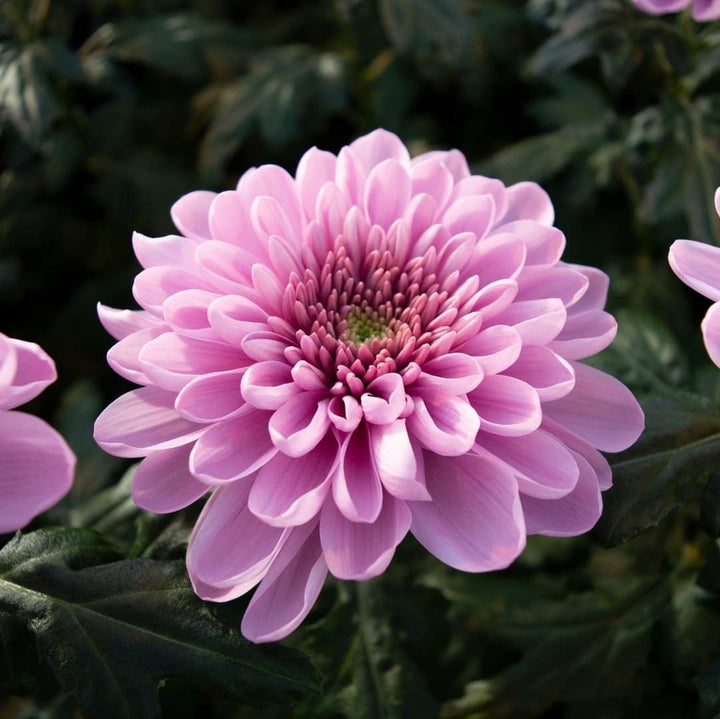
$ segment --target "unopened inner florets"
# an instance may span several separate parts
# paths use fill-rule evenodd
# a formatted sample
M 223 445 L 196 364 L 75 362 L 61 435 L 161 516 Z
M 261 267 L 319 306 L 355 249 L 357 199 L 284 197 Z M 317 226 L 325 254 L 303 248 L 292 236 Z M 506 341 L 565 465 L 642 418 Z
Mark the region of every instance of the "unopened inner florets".
M 450 326 L 458 317 L 457 308 L 446 312 L 451 305 L 457 305 L 452 294 L 457 284 L 457 272 L 440 281 L 436 273 L 438 261 L 435 250 L 404 260 L 399 258 L 394 244 L 380 228 L 375 227 L 351 248 L 345 237 L 339 235 L 318 272 L 306 268 L 302 278 L 293 273 L 286 288 L 284 301 L 285 319 L 294 330 L 296 344 L 285 352 L 291 364 L 301 360 L 308 361 L 324 373 L 333 394 L 361 394 L 370 382 L 387 372 L 399 372 L 407 385 L 415 380 L 423 362 L 450 348 L 454 335 Z

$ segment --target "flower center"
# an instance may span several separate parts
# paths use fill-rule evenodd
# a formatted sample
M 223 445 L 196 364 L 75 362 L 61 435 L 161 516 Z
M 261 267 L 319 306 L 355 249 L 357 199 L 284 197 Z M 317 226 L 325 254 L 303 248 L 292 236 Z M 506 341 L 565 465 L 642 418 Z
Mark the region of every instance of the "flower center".
M 347 325 L 346 332 L 348 340 L 356 344 L 362 344 L 374 339 L 382 339 L 390 336 L 391 331 L 384 319 L 379 316 L 378 312 L 373 310 L 369 307 L 362 308 L 357 306 L 353 306 L 346 318 Z

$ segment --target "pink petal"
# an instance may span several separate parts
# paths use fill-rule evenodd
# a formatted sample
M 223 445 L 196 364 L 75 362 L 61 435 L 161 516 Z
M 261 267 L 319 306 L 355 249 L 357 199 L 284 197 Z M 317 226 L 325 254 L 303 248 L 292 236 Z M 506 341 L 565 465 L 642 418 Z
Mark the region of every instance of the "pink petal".
M 132 499 L 141 509 L 158 514 L 175 512 L 188 506 L 207 493 L 208 487 L 194 478 L 190 472 L 188 466 L 191 444 L 180 447 L 154 452 L 144 459 L 138 466 L 132 479 Z
M 412 166 L 422 164 L 426 161 L 430 161 L 443 164 L 450 172 L 456 182 L 470 176 L 470 171 L 466 160 L 463 154 L 458 149 L 453 149 L 449 151 L 433 151 L 422 154 L 412 159 Z
M 478 438 L 478 446 L 503 462 L 516 478 L 520 493 L 543 499 L 550 499 L 565 496 L 574 489 L 578 479 L 579 469 L 573 456 L 565 445 L 543 430 L 538 430 L 518 438 L 505 437 L 481 432 Z
M 147 343 L 166 332 L 168 328 L 161 326 L 157 326 L 149 329 L 140 330 L 129 335 L 117 342 L 108 352 L 106 357 L 109 365 L 116 373 L 134 383 L 146 385 L 152 383 L 142 369 L 139 358 L 140 353 Z
M 526 259 L 526 265 L 553 265 L 559 261 L 564 251 L 566 244 L 566 239 L 562 232 L 556 228 L 543 225 L 533 220 L 517 220 L 506 223 L 504 218 L 496 231 L 506 233 L 511 233 L 521 238 L 526 247 L 527 252 Z
M 272 527 L 257 519 L 248 509 L 247 502 L 250 486 L 249 482 L 237 482 L 216 490 L 206 504 L 196 524 L 189 541 L 186 560 L 189 575 L 196 593 L 203 599 L 214 601 L 229 601 L 246 593 L 264 577 L 288 538 L 290 531 Z
M 327 574 L 327 570 L 317 529 L 308 536 L 305 528 L 296 528 L 273 563 L 268 573 L 256 591 L 243 617 L 241 628 L 244 637 L 256 643 L 276 641 L 285 637 L 297 628 L 310 611 L 320 593 Z
M 10 384 L 0 388 L 0 410 L 11 409 L 26 403 L 36 397 L 48 386 L 54 382 L 57 376 L 54 362 L 40 346 L 34 343 L 7 337 L 6 341 L 13 347 L 14 360 L 8 360 L 9 364 L 15 364 L 15 371 Z
M 588 288 L 581 298 L 569 308 L 569 314 L 581 313 L 590 310 L 602 310 L 606 304 L 609 285 L 610 280 L 607 274 L 600 270 L 592 267 L 574 264 L 567 266 L 585 275 L 588 280 Z
M 160 324 L 160 320 L 145 311 L 121 310 L 113 308 L 97 303 L 97 313 L 102 325 L 109 334 L 118 341 L 132 333 Z
M 498 280 L 515 279 L 521 271 L 524 265 L 526 257 L 526 249 L 523 241 L 514 235 L 504 234 L 490 236 L 476 244 L 473 255 L 464 271 L 465 276 L 473 275 L 478 277 L 479 286 L 483 287 Z
M 298 526 L 311 520 L 318 513 L 328 493 L 332 476 L 340 460 L 339 448 L 334 436 L 329 432 L 319 445 L 313 450 L 301 457 L 295 458 L 279 453 L 270 461 L 261 468 L 253 484 L 248 500 L 250 510 L 258 517 L 272 526 Z
M 368 387 L 366 392 L 361 396 L 360 401 L 366 421 L 375 424 L 388 424 L 393 422 L 398 418 L 405 408 L 405 391 L 402 377 L 396 373 L 388 373 L 372 381 Z
M 200 339 L 217 340 L 218 338 L 211 327 L 208 316 L 208 307 L 220 296 L 216 293 L 203 290 L 191 289 L 182 291 L 172 295 L 165 300 L 163 304 L 164 317 L 169 326 L 175 331 L 188 336 Z
M 334 180 L 337 159 L 332 153 L 323 151 L 313 147 L 303 155 L 298 165 L 296 173 L 296 182 L 307 219 L 314 217 L 316 202 L 320 189 L 326 182 Z
M 430 160 L 412 164 L 410 173 L 412 184 L 412 192 L 414 196 L 425 194 L 432 197 L 437 208 L 443 208 L 451 194 L 454 184 L 454 180 L 450 171 L 442 164 L 430 158 Z
M 493 323 L 509 325 L 513 327 L 521 337 L 524 344 L 546 344 L 558 336 L 566 321 L 567 312 L 561 300 L 554 298 L 548 299 L 516 301 L 493 318 Z
M 460 346 L 458 350 L 473 357 L 486 375 L 496 374 L 505 370 L 515 362 L 520 354 L 522 346 L 522 340 L 516 330 L 511 327 L 502 325 L 496 325 L 483 330 L 471 339 Z
M 250 252 L 228 243 L 217 241 L 207 241 L 198 246 L 196 250 L 196 264 L 200 274 L 205 282 L 215 291 L 225 294 L 237 294 L 243 287 L 248 287 L 252 284 L 250 275 L 252 264 L 257 261 L 257 257 Z
M 193 265 L 197 243 L 187 237 L 172 235 L 157 237 L 149 237 L 134 231 L 132 238 L 133 249 L 138 260 L 144 268 L 175 265 L 180 266 Z
M 260 258 L 264 258 L 266 254 L 264 245 L 255 233 L 250 218 L 249 203 L 245 203 L 237 191 L 225 191 L 217 195 L 210 208 L 210 227 L 213 239 L 222 242 L 234 245 Z
M 408 417 L 407 426 L 409 431 L 425 448 L 444 456 L 454 456 L 464 454 L 472 447 L 480 425 L 480 418 L 465 398 L 437 393 L 413 397 L 414 412 Z
M 94 439 L 107 453 L 121 457 L 142 457 L 153 451 L 178 447 L 194 441 L 205 431 L 205 427 L 189 421 L 180 416 L 173 407 L 174 394 L 156 387 L 144 387 L 124 394 L 109 405 L 95 421 Z
M 211 325 L 218 336 L 236 347 L 240 347 L 243 339 L 250 333 L 267 331 L 267 313 L 250 299 L 236 295 L 225 295 L 215 300 L 208 309 L 208 316 Z
M 431 390 L 433 389 L 452 394 L 465 394 L 478 386 L 483 378 L 483 372 L 479 363 L 467 353 L 454 352 L 443 355 L 423 364 L 422 371 L 419 377 L 414 384 L 414 391 L 421 388 Z
M 2 400 L 3 392 L 11 385 L 17 370 L 17 352 L 14 344 L 10 338 L 0 332 L 0 401 Z
M 411 196 L 411 189 L 410 180 L 407 170 L 397 160 L 388 159 L 375 166 L 370 172 L 365 185 L 364 203 L 367 214 L 371 222 L 387 230 L 394 221 L 402 216 Z
M 582 297 L 589 287 L 589 280 L 585 275 L 570 267 L 562 266 L 547 267 L 539 266 L 531 266 L 524 269 L 517 279 L 519 288 L 517 297 L 518 301 L 550 298 L 555 297 L 560 299 L 566 306 L 574 304 Z
M 644 415 L 639 405 L 630 391 L 616 379 L 596 369 L 580 363 L 572 362 L 576 377 L 575 386 L 572 392 L 564 398 L 546 404 L 543 409 L 545 415 L 568 429 L 600 450 L 614 452 L 622 451 L 632 445 L 644 430 Z
M 202 423 L 209 423 L 232 418 L 242 411 L 246 406 L 241 394 L 240 383 L 244 369 L 210 373 L 196 378 L 188 383 L 179 393 L 175 401 L 175 408 L 182 416 L 191 421 Z
M 471 572 L 488 571 L 507 567 L 525 547 L 525 528 L 517 485 L 510 472 L 504 470 L 496 463 L 470 454 L 450 460 L 426 452 L 425 459 L 428 488 L 433 501 L 411 503 L 412 521 L 411 531 L 421 544 L 440 560 L 454 568 Z
M 301 391 L 292 378 L 290 366 L 286 362 L 268 361 L 251 365 L 243 374 L 241 388 L 243 398 L 250 404 L 258 409 L 276 410 Z
M 292 457 L 301 457 L 314 449 L 325 436 L 330 425 L 330 419 L 328 413 L 329 399 L 323 399 L 324 393 L 312 392 L 301 392 L 290 399 L 273 413 L 269 423 L 269 429 L 271 438 L 276 447 L 285 454 Z
M 333 425 L 339 430 L 343 432 L 352 432 L 356 429 L 363 417 L 363 411 L 357 400 L 353 397 L 346 395 L 341 397 L 337 396 L 330 400 L 328 407 L 328 416 Z
M 590 444 L 576 435 L 570 430 L 544 416 L 541 428 L 559 440 L 566 447 L 582 457 L 589 463 L 596 475 L 601 490 L 605 491 L 612 486 L 612 474 L 610 466 L 606 458 Z
M 409 153 L 400 139 L 395 135 L 383 129 L 378 129 L 357 139 L 348 146 L 353 155 L 368 173 L 376 166 L 386 160 L 391 159 L 397 162 L 404 167 L 409 167 L 410 163 Z
M 264 330 L 250 333 L 243 338 L 241 344 L 242 351 L 249 357 L 254 360 L 260 362 L 267 360 L 285 361 L 285 351 L 289 344 L 288 340 L 279 334 L 271 331 Z
M 340 451 L 341 457 L 335 474 L 332 481 L 332 492 L 335 503 L 342 514 L 348 519 L 354 522 L 374 522 L 379 514 L 382 506 L 383 490 L 372 457 L 367 428 L 361 427 L 344 438 Z
M 430 498 L 425 486 L 424 467 L 421 451 L 412 445 L 407 429 L 405 419 L 399 419 L 388 425 L 369 425 L 370 447 L 374 468 L 386 490 L 396 498 L 406 500 L 429 500 Z
M 569 314 L 563 329 L 549 345 L 550 348 L 567 359 L 583 359 L 601 351 L 611 344 L 617 333 L 617 323 L 613 316 L 601 310 L 594 309 L 575 314 Z
M 52 506 L 66 494 L 72 483 L 75 466 L 75 457 L 63 438 L 42 420 L 22 412 L 12 412 L 0 411 L 0 456 L 2 460 L 2 470 L 0 474 L 0 534 L 8 533 L 24 526 L 34 517 Z
M 282 209 L 296 238 L 302 237 L 303 223 L 303 213 L 294 178 L 287 173 L 283 168 L 275 165 L 264 165 L 251 172 L 246 173 L 241 179 L 238 185 L 238 191 L 247 205 L 251 206 L 256 197 L 266 196 L 272 198 Z
M 135 299 L 141 307 L 162 318 L 162 305 L 169 296 L 184 290 L 198 289 L 212 291 L 212 287 L 208 282 L 203 280 L 195 271 L 183 267 L 171 266 L 155 266 L 140 272 L 135 278 L 132 290 Z
M 548 401 L 558 399 L 568 394 L 573 388 L 575 381 L 575 375 L 573 369 L 569 363 L 550 349 L 537 345 L 526 345 L 522 350 L 516 362 L 506 370 L 505 375 L 522 380 L 534 388 L 542 401 Z
M 241 352 L 225 344 L 186 337 L 175 333 L 165 333 L 146 344 L 139 355 L 141 369 L 157 386 L 174 391 L 179 391 L 195 377 L 215 372 L 238 369 L 248 365 L 248 361 Z
M 530 496 L 520 495 L 528 534 L 541 534 L 551 536 L 576 536 L 590 530 L 597 523 L 602 511 L 602 500 L 597 478 L 590 464 L 581 455 L 573 454 L 579 468 L 579 475 L 575 489 L 560 499 L 540 499 Z
M 692 15 L 695 20 L 701 22 L 714 20 L 720 18 L 720 2 L 717 0 L 695 0 L 692 6 Z
M 506 436 L 519 436 L 529 434 L 539 427 L 542 417 L 542 410 L 537 392 L 527 383 L 506 375 L 489 375 L 479 387 L 468 395 L 469 402 L 480 417 L 480 426 L 483 431 Z
M 211 485 L 232 482 L 253 473 L 270 461 L 277 451 L 270 439 L 268 431 L 268 421 L 270 413 L 257 410 L 252 410 L 243 413 L 238 417 L 220 422 L 209 429 L 196 443 L 190 456 L 189 468 L 192 473 L 198 480 Z
M 408 532 L 411 522 L 411 515 L 405 503 L 387 495 L 383 499 L 382 510 L 373 524 L 353 522 L 343 516 L 332 501 L 326 502 L 322 510 L 320 522 L 320 536 L 324 557 L 330 572 L 339 579 L 354 580 L 366 580 L 378 576 L 389 566 L 396 548 Z
M 711 359 L 716 365 L 720 366 L 720 304 L 716 303 L 711 306 L 707 312 L 701 325 L 704 342 L 707 351 Z
M 470 196 L 461 197 L 448 207 L 443 216 L 443 222 L 452 235 L 467 232 L 472 232 L 479 238 L 484 237 L 492 226 L 496 209 L 492 197 L 488 195 Z
M 713 301 L 720 301 L 720 248 L 703 243 L 689 240 L 676 240 L 672 245 L 669 252 L 669 263 L 676 275 L 689 286 Z
M 174 203 L 171 209 L 172 220 L 176 226 L 185 236 L 196 239 L 209 239 L 211 235 L 209 224 L 209 213 L 211 204 L 217 195 L 213 192 L 205 191 L 193 191 L 183 196 Z
M 545 191 L 538 184 L 531 182 L 521 182 L 507 187 L 506 197 L 508 204 L 506 212 L 502 219 L 503 224 L 518 220 L 533 220 L 547 226 L 551 226 L 554 221 L 554 211 L 551 200 Z

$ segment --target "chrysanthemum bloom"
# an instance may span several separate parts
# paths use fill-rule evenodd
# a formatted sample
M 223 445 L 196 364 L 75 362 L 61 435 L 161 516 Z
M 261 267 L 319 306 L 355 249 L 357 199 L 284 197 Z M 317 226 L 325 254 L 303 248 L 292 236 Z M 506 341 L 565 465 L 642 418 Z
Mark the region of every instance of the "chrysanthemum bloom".
M 692 17 L 698 21 L 708 21 L 720 18 L 720 0 L 632 0 L 635 6 L 647 13 L 654 15 L 660 15 L 680 12 L 686 8 L 691 7 Z
M 720 248 L 700 242 L 688 240 L 676 240 L 671 247 L 669 253 L 669 263 L 676 275 L 689 286 L 714 302 L 706 314 L 701 325 L 705 346 L 712 361 L 720 368 Z M 715 194 L 715 210 L 720 216 L 720 187 Z
M 363 580 L 382 574 L 408 530 L 434 555 L 456 569 L 477 572 L 507 567 L 522 551 L 528 532 L 564 536 L 587 532 L 601 514 L 601 491 L 612 483 L 608 464 L 597 450 L 620 451 L 634 442 L 643 428 L 643 414 L 630 392 L 617 380 L 577 361 L 607 347 L 617 331 L 613 318 L 603 311 L 609 279 L 600 271 L 559 262 L 566 240 L 553 224 L 553 207 L 545 192 L 533 182 L 506 187 L 500 181 L 471 175 L 461 152 L 431 152 L 411 160 L 402 141 L 379 129 L 333 154 L 313 148 L 302 157 L 294 178 L 276 165 L 249 170 L 233 192 L 191 192 L 173 205 L 172 216 L 182 236 L 134 237 L 135 252 L 144 268 L 133 285 L 142 313 L 99 307 L 103 324 L 119 341 L 107 355 L 113 369 L 143 387 L 118 398 L 97 420 L 95 438 L 108 452 L 125 457 L 147 456 L 134 475 L 134 500 L 151 511 L 171 513 L 214 488 L 190 539 L 186 563 L 197 594 L 216 602 L 236 598 L 260 583 L 243 618 L 242 632 L 253 641 L 276 640 L 293 631 L 311 608 L 329 571 L 338 578 Z
M 31 519 L 51 506 L 64 496 L 71 486 L 74 473 L 75 457 L 63 438 L 41 419 L 23 412 L 10 411 L 36 397 L 57 378 L 54 361 L 36 344 L 11 338 L 0 333 L 0 534 L 13 531 L 26 525 Z

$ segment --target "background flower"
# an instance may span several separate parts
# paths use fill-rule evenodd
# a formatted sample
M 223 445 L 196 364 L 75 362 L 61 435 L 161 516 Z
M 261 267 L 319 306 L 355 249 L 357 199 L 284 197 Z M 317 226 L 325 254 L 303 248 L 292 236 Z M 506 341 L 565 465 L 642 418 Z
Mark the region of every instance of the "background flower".
M 425 153 L 412 160 L 398 137 L 380 129 L 333 154 L 313 148 L 302 157 L 294 178 L 275 165 L 248 170 L 233 192 L 191 192 L 173 205 L 172 216 L 182 234 L 152 239 L 136 233 L 132 242 L 143 269 L 132 288 L 142 312 L 99 309 L 104 326 L 119 340 L 107 356 L 116 372 L 144 386 L 117 399 L 97 420 L 95 438 L 106 451 L 123 457 L 146 457 L 135 474 L 132 494 L 139 505 L 156 513 L 178 510 L 215 488 L 190 538 L 186 564 L 201 597 L 225 602 L 260 584 L 243 619 L 243 634 L 257 642 L 278 639 L 296 627 L 315 602 L 328 569 L 338 578 L 364 580 L 383 572 L 408 530 L 434 555 L 454 568 L 476 572 L 507 567 L 523 549 L 527 532 L 569 537 L 591 529 L 601 514 L 600 492 L 610 486 L 610 469 L 598 450 L 619 451 L 634 443 L 643 428 L 643 414 L 630 392 L 611 376 L 578 361 L 608 346 L 617 331 L 613 318 L 603 311 L 609 280 L 600 270 L 560 262 L 566 239 L 553 225 L 553 206 L 543 190 L 533 182 L 511 185 L 472 174 L 459 151 Z
M 71 486 L 75 465 L 75 457 L 62 436 L 42 420 L 23 412 L 10 411 L 36 397 L 57 378 L 54 362 L 37 344 L 11 338 L 0 333 L 0 534 L 13 531 L 24 526 L 34 517 L 49 508 L 65 495 Z
M 714 247 L 705 243 L 688 240 L 676 240 L 671 247 L 669 253 L 669 263 L 676 275 L 689 286 L 714 302 L 708 311 L 701 325 L 705 346 L 712 361 L 720 367 L 720 248 Z M 720 216 L 720 187 L 715 194 L 715 208 Z
M 633 3 L 640 9 L 648 13 L 655 15 L 659 15 L 679 12 L 687 7 L 691 7 L 692 16 L 695 20 L 702 21 L 708 21 L 716 19 L 720 17 L 720 0 L 633 0 Z

